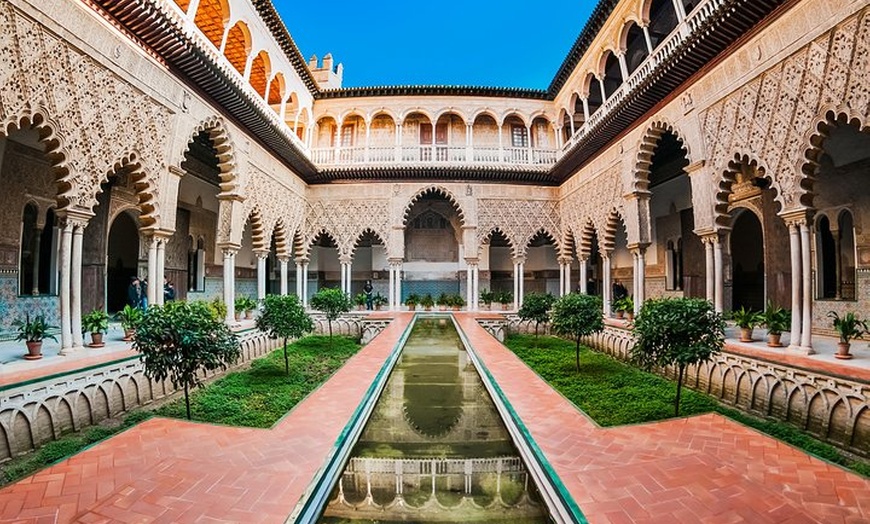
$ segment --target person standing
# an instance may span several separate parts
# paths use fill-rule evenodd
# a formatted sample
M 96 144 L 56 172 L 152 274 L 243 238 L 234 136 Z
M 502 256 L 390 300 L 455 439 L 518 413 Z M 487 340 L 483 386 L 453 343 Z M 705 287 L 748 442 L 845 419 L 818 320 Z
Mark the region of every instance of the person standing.
M 366 306 L 367 310 L 373 310 L 373 288 L 371 280 L 367 280 L 364 286 L 363 291 L 365 295 L 366 299 Z
M 164 302 L 168 302 L 174 300 L 176 293 L 173 284 L 164 276 L 164 283 L 163 290 Z
M 132 307 L 136 308 L 140 307 L 142 298 L 141 295 L 141 288 L 139 278 L 135 276 L 131 277 L 131 281 L 128 287 L 127 294 L 127 303 Z

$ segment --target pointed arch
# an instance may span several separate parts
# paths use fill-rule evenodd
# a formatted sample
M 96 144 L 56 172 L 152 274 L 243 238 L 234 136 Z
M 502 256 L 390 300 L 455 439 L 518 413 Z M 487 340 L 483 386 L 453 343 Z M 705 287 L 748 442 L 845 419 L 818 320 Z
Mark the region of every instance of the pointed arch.
M 356 235 L 350 248 L 349 253 L 352 257 L 360 245 L 360 242 L 367 236 L 373 237 L 380 241 L 380 245 L 382 245 L 385 253 L 388 253 L 388 247 L 384 235 L 370 227 L 365 227 Z
M 517 252 L 517 256 L 523 256 L 527 253 L 531 243 L 540 237 L 547 239 L 551 242 L 557 254 L 561 253 L 561 246 L 558 236 L 545 227 L 540 227 L 524 239 L 523 239 L 521 251 Z
M 121 157 L 115 162 L 110 170 L 105 173 L 98 188 L 98 193 L 102 192 L 102 183 L 106 183 L 111 175 L 122 173 L 126 174 L 130 177 L 138 199 L 139 223 L 144 230 L 156 227 L 159 222 L 159 201 L 153 177 L 149 176 L 145 171 L 140 160 L 141 156 L 135 151 Z M 97 198 L 91 200 L 95 202 Z
M 680 132 L 669 122 L 665 120 L 656 120 L 651 123 L 638 143 L 632 188 L 636 195 L 649 193 L 649 179 L 653 158 L 662 136 L 666 133 L 671 133 L 681 145 L 681 149 L 691 165 L 692 159 L 688 145 Z
M 200 123 L 194 130 L 185 146 L 182 158 L 189 152 L 189 144 L 194 141 L 200 133 L 206 133 L 216 152 L 220 174 L 220 184 L 221 196 L 235 194 L 239 188 L 239 183 L 235 159 L 235 148 L 224 122 L 221 118 L 214 116 Z
M 53 177 L 57 186 L 57 211 L 65 209 L 71 204 L 71 199 L 74 194 L 74 177 L 69 167 L 69 161 L 72 157 L 64 136 L 59 130 L 61 126 L 49 116 L 49 112 L 45 108 L 28 106 L 19 113 L 12 115 L 7 115 L 0 128 L 0 138 L 5 138 L 17 131 L 32 129 L 38 134 L 38 141 L 43 147 L 43 153 L 49 161 Z
M 484 232 L 484 233 L 480 238 L 479 244 L 486 245 L 490 244 L 493 236 L 497 233 L 501 235 L 507 241 L 512 253 L 515 253 L 517 248 L 516 247 L 517 244 L 516 239 L 511 238 L 503 229 L 497 226 L 495 226 Z
M 401 225 L 406 226 L 410 211 L 416 202 L 425 196 L 441 196 L 450 202 L 457 214 L 462 226 L 466 224 L 465 213 L 457 198 L 447 189 L 441 186 L 429 186 L 420 190 L 410 198 L 403 211 L 401 219 Z
M 731 222 L 730 207 L 730 196 L 732 192 L 732 187 L 739 173 L 744 173 L 748 170 L 755 170 L 755 178 L 765 180 L 775 192 L 774 200 L 779 204 L 780 208 L 784 207 L 781 193 L 775 181 L 768 175 L 765 165 L 757 159 L 744 154 L 736 153 L 726 169 L 722 173 L 719 179 L 716 193 L 714 209 L 714 219 L 716 226 L 728 228 Z
M 814 184 L 821 157 L 824 153 L 824 143 L 829 137 L 833 129 L 840 126 L 850 126 L 862 133 L 870 133 L 870 126 L 865 118 L 847 106 L 825 107 L 814 120 L 815 124 L 804 138 L 804 159 L 799 168 L 800 181 L 798 190 L 800 194 L 793 200 L 807 207 L 814 207 Z

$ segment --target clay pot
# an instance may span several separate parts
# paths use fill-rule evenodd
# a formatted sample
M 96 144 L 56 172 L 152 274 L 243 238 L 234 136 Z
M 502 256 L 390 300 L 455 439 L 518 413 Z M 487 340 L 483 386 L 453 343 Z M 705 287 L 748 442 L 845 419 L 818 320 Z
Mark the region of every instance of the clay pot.
M 41 349 L 43 341 L 26 341 L 26 345 L 28 350 L 28 354 L 23 357 L 27 360 L 37 360 L 42 358 Z
M 782 347 L 782 343 L 780 342 L 781 338 L 781 333 L 768 333 L 768 341 L 767 345 L 770 347 Z
M 615 318 L 620 319 L 622 319 L 624 316 L 625 312 L 620 310 L 615 312 Z
M 103 342 L 103 333 L 91 333 L 91 337 L 92 341 L 89 347 L 96 348 L 104 347 L 105 345 Z
M 253 310 L 249 311 L 246 311 L 245 314 L 245 318 L 248 319 L 252 319 L 253 317 Z
M 838 351 L 834 356 L 839 359 L 850 359 L 854 357 L 850 353 L 850 342 L 838 342 L 837 347 L 838 345 Z
M 125 329 L 124 331 L 124 335 L 123 340 L 126 341 L 132 341 L 134 336 L 135 336 L 135 329 Z
M 739 342 L 752 342 L 753 328 L 740 328 L 740 335 Z

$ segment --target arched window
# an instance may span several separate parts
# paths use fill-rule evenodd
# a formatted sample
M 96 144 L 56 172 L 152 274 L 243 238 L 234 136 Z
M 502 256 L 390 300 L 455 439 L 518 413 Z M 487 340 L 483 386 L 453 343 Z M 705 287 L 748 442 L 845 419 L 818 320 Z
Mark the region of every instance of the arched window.
M 836 223 L 832 224 L 828 216 L 822 215 L 817 222 L 817 239 L 818 266 L 817 297 L 821 299 L 854 300 L 856 296 L 856 285 L 855 240 L 854 227 L 852 215 L 848 210 L 843 210 L 838 216 Z
M 39 210 L 34 203 L 29 203 L 23 208 L 19 263 L 19 295 L 30 295 L 51 294 L 56 293 L 57 280 L 56 273 L 56 236 L 54 213 L 49 209 L 43 222 L 39 221 Z

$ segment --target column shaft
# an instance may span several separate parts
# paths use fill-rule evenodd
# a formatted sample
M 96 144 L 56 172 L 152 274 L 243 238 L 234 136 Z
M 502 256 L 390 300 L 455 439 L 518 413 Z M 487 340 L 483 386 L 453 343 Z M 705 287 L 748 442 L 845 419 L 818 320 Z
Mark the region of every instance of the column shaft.
M 611 311 L 611 300 L 612 296 L 611 281 L 611 264 L 609 255 L 602 255 L 603 283 L 602 287 L 603 307 L 604 316 L 609 318 Z
M 32 295 L 39 295 L 39 275 L 40 267 L 39 263 L 40 259 L 41 239 L 42 229 L 35 228 L 34 232 L 33 251 L 33 262 L 32 266 L 33 278 L 33 282 L 31 292 Z
M 154 282 L 156 304 L 160 305 L 164 305 L 164 293 L 165 261 L 165 248 L 166 238 L 159 238 L 157 241 L 157 278 Z
M 714 305 L 717 312 L 723 312 L 724 308 L 724 276 L 723 257 L 721 240 L 717 237 L 714 241 L 713 247 L 714 249 L 714 264 L 715 286 L 715 296 Z
M 588 292 L 587 286 L 588 278 L 588 263 L 586 259 L 580 259 L 580 281 L 579 285 L 581 294 L 587 294 Z
M 801 310 L 801 247 L 799 226 L 795 223 L 790 223 L 789 228 L 791 271 L 791 284 L 792 288 L 791 301 L 791 317 L 790 348 L 795 349 L 800 347 L 802 319 Z
M 73 231 L 72 244 L 71 277 L 71 323 L 73 348 L 79 348 L 83 346 L 82 322 L 82 249 L 84 224 L 75 226 Z
M 157 238 L 152 235 L 149 242 L 148 257 L 147 285 L 146 292 L 148 306 L 156 304 L 156 293 L 155 293 L 157 278 Z
M 71 276 L 70 272 L 71 268 L 72 248 L 73 224 L 67 221 L 63 227 L 61 239 L 60 276 L 61 281 L 59 293 L 60 299 L 61 329 L 61 354 L 63 354 L 71 349 L 73 344 L 72 339 L 71 288 Z
M 264 300 L 266 293 L 266 256 L 259 254 L 257 256 L 257 296 L 258 300 Z
M 812 284 L 810 238 L 810 233 L 808 223 L 801 223 L 800 228 L 802 261 L 803 299 L 801 349 L 808 354 L 814 354 L 815 352 L 812 347 Z
M 284 258 L 279 259 L 280 283 L 280 295 L 288 295 L 288 259 Z
M 706 281 L 706 297 L 709 302 L 714 303 L 715 297 L 715 274 L 714 251 L 713 242 L 708 238 L 704 239 L 706 271 L 705 273 Z
M 635 292 L 634 305 L 634 312 L 636 316 L 639 313 L 645 299 L 645 250 L 640 250 L 637 256 L 637 288 Z

